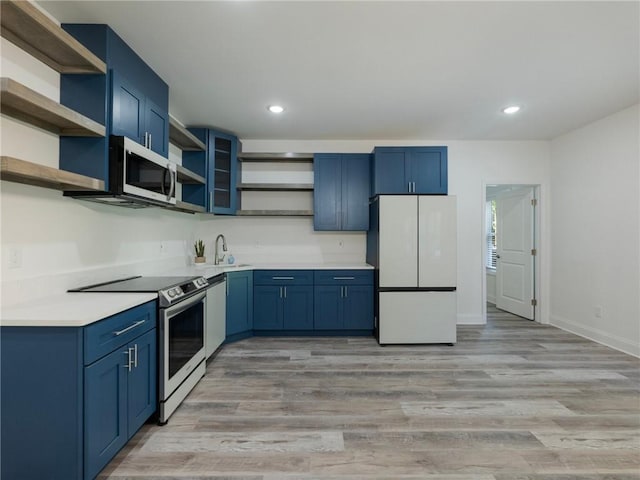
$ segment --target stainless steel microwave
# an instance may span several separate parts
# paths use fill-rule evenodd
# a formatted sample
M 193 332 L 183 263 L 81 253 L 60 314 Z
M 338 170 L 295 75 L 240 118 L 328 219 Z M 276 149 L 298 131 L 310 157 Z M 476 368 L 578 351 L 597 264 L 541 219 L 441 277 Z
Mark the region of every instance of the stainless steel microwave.
M 65 191 L 63 195 L 84 200 L 133 208 L 143 208 L 149 206 L 167 206 L 176 204 L 176 192 L 177 168 L 174 163 L 149 149 L 124 136 L 109 136 L 108 188 L 106 191 Z

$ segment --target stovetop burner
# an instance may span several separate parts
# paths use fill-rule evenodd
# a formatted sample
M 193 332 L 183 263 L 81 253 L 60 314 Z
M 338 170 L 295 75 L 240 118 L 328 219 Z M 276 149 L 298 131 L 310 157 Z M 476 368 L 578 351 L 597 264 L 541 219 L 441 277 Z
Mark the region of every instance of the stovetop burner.
M 69 292 L 86 292 L 139 293 L 158 292 L 161 307 L 165 307 L 177 303 L 190 296 L 195 292 L 207 288 L 208 284 L 207 280 L 202 277 L 194 276 L 187 277 L 139 276 L 135 276 L 116 280 L 98 284 L 90 285 L 69 290 Z

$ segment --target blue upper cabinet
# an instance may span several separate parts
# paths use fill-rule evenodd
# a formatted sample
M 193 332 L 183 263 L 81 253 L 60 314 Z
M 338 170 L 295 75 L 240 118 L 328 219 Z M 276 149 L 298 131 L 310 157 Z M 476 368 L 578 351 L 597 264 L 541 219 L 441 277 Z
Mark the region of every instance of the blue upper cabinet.
M 376 147 L 373 153 L 371 195 L 384 194 L 398 194 L 405 193 L 428 194 L 448 194 L 447 155 L 447 147 L 439 146 L 437 147 Z
M 315 154 L 314 159 L 314 229 L 334 231 L 342 230 L 359 231 L 368 231 L 368 207 L 370 176 L 370 154 Z
M 62 73 L 60 87 L 60 103 L 106 126 L 106 138 L 60 137 L 60 168 L 77 173 L 108 181 L 108 154 L 109 134 L 122 135 L 129 137 L 168 158 L 169 121 L 168 110 L 169 87 L 111 28 L 103 24 L 63 24 L 61 27 L 107 64 L 107 75 L 86 74 L 72 75 Z
M 237 159 L 238 145 L 238 140 L 236 136 L 206 128 L 188 128 L 189 131 L 206 144 L 206 151 L 183 151 L 183 166 L 206 178 L 206 185 L 183 185 L 183 200 L 198 205 L 204 206 L 209 213 L 235 215 L 238 208 L 237 201 L 237 186 L 239 174 L 239 164 Z

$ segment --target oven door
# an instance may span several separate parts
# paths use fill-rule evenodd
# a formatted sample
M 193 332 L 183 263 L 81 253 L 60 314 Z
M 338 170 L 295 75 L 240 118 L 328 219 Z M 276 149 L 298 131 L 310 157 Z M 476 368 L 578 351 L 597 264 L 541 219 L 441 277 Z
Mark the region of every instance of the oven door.
M 202 292 L 170 307 L 160 309 L 161 339 L 159 364 L 160 376 L 160 401 L 166 400 L 182 383 L 197 366 L 205 360 L 205 314 L 206 292 Z

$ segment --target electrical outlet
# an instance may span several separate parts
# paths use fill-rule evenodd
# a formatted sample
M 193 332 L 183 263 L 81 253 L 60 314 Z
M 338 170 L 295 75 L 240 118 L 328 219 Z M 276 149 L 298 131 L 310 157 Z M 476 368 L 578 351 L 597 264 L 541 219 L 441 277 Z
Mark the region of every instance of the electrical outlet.
M 167 250 L 166 246 L 164 242 L 160 242 L 159 247 L 159 254 L 161 255 L 165 255 Z
M 594 314 L 596 318 L 602 318 L 603 314 L 603 308 L 600 306 L 595 306 L 594 309 Z
M 9 248 L 8 255 L 8 268 L 20 268 L 22 265 L 22 250 L 17 247 Z
M 343 240 L 339 240 L 338 242 L 338 246 L 339 248 L 343 248 L 344 244 Z

